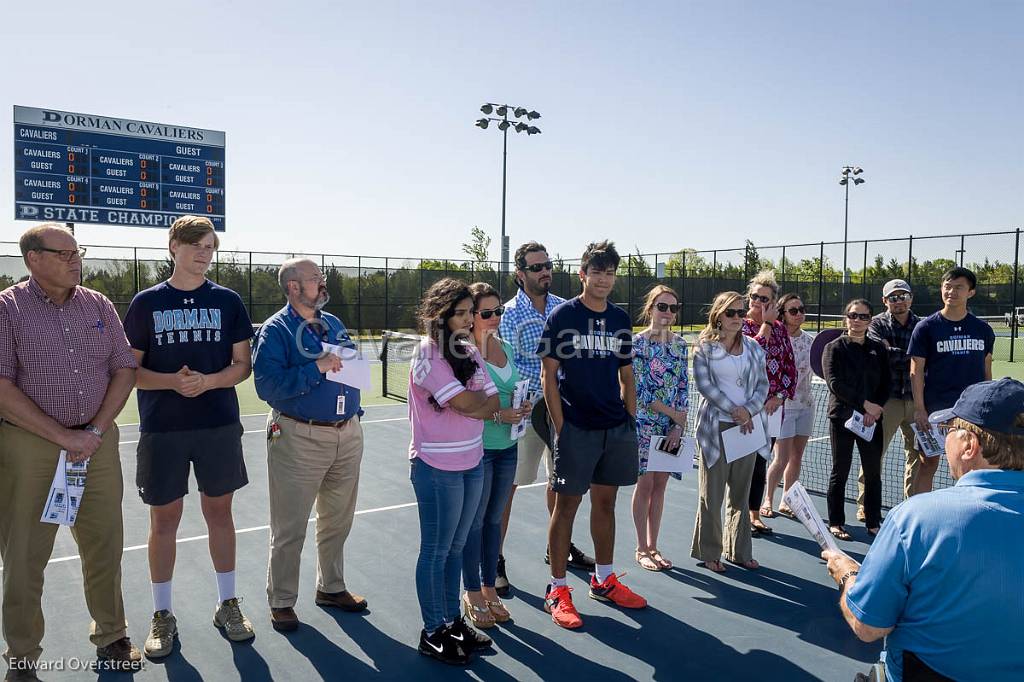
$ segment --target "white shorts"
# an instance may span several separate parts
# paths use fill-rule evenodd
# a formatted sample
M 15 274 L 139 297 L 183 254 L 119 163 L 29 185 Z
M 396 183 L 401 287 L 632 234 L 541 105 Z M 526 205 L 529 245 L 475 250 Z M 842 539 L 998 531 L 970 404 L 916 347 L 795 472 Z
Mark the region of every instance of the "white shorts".
M 811 436 L 813 428 L 814 414 L 815 410 L 812 406 L 807 408 L 795 409 L 786 408 L 784 415 L 779 438 L 782 439 L 791 438 L 797 436 Z
M 533 428 L 529 426 L 518 442 L 518 459 L 514 483 L 517 487 L 534 483 L 538 480 L 539 464 L 543 458 L 546 476 L 549 480 L 552 467 L 552 454 Z

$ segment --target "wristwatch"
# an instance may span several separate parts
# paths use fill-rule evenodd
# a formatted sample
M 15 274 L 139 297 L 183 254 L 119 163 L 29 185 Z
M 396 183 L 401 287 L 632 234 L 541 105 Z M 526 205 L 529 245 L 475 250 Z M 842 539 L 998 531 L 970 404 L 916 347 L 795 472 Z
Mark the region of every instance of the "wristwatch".
M 839 581 L 839 588 L 841 591 L 844 590 L 847 582 L 851 577 L 859 574 L 859 570 L 851 570 L 842 576 Z
M 94 425 L 92 424 L 87 424 L 82 430 L 92 433 L 98 437 L 102 438 L 104 432 Z

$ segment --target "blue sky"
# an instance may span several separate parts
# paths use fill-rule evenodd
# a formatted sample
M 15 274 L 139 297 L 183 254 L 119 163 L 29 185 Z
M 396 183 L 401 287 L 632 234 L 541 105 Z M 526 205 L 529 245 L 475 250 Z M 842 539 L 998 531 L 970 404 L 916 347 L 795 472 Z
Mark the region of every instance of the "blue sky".
M 371 3 L 298 1 L 291 3 L 60 2 L 6 3 L 0 11 L 0 119 L 9 122 L 14 103 L 227 131 L 227 228 L 223 248 L 375 255 L 454 257 L 474 224 L 494 235 L 493 256 L 497 257 L 501 191 L 501 134 L 472 126 L 484 101 L 502 101 L 539 110 L 542 135 L 509 137 L 508 231 L 513 245 L 536 238 L 565 257 L 577 257 L 586 241 L 611 236 L 623 250 L 664 251 L 740 246 L 747 237 L 759 244 L 842 239 L 843 197 L 837 173 L 845 163 L 863 166 L 867 183 L 851 192 L 851 239 L 1006 229 L 1024 225 L 1024 47 L 1024 2 L 719 2 Z M 166 241 L 162 230 L 81 225 L 82 243 L 157 247 Z M 13 221 L 12 144 L 0 144 L 0 240 L 14 240 L 27 224 Z

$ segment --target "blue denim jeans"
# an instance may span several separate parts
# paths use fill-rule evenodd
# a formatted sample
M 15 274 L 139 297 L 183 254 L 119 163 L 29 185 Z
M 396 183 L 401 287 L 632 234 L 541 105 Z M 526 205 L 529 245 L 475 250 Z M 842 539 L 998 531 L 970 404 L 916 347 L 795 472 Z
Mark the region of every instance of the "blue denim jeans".
M 511 493 L 517 466 L 517 444 L 501 450 L 485 450 L 482 462 L 483 472 L 481 500 L 463 550 L 463 582 L 467 591 L 479 591 L 482 584 L 493 588 L 496 575 L 498 558 L 501 542 L 501 527 L 503 514 Z
M 457 618 L 460 611 L 460 588 L 459 581 L 464 546 L 479 505 L 483 476 L 483 464 L 464 471 L 444 471 L 431 466 L 418 457 L 411 461 L 410 478 L 417 498 L 421 539 L 415 577 L 417 594 L 425 629 L 430 632 Z

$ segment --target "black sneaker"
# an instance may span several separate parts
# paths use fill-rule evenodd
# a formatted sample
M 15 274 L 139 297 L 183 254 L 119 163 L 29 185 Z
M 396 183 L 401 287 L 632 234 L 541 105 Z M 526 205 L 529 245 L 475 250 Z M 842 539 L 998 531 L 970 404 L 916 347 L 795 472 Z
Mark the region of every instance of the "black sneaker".
M 491 647 L 493 643 L 490 638 L 477 630 L 469 626 L 465 621 L 464 617 L 460 615 L 446 632 L 447 636 L 466 650 L 470 652 Z
M 451 665 L 467 665 L 470 660 L 465 648 L 459 646 L 457 642 L 448 636 L 449 628 L 442 628 L 432 635 L 428 635 L 425 630 L 422 630 L 418 649 L 421 654 L 426 655 Z
M 595 569 L 596 563 L 595 559 L 586 555 L 586 554 L 573 544 L 571 542 L 570 547 L 570 554 L 567 565 L 580 569 L 591 571 Z
M 496 577 L 494 587 L 496 592 L 499 597 L 507 598 L 510 594 L 511 586 L 508 580 L 505 570 L 505 560 L 503 556 L 499 554 Z
M 595 559 L 588 556 L 581 550 L 572 543 L 570 543 L 570 553 L 567 562 L 568 566 L 579 569 L 586 570 L 591 572 L 595 569 L 596 563 Z M 550 564 L 550 553 L 546 551 L 544 563 Z

